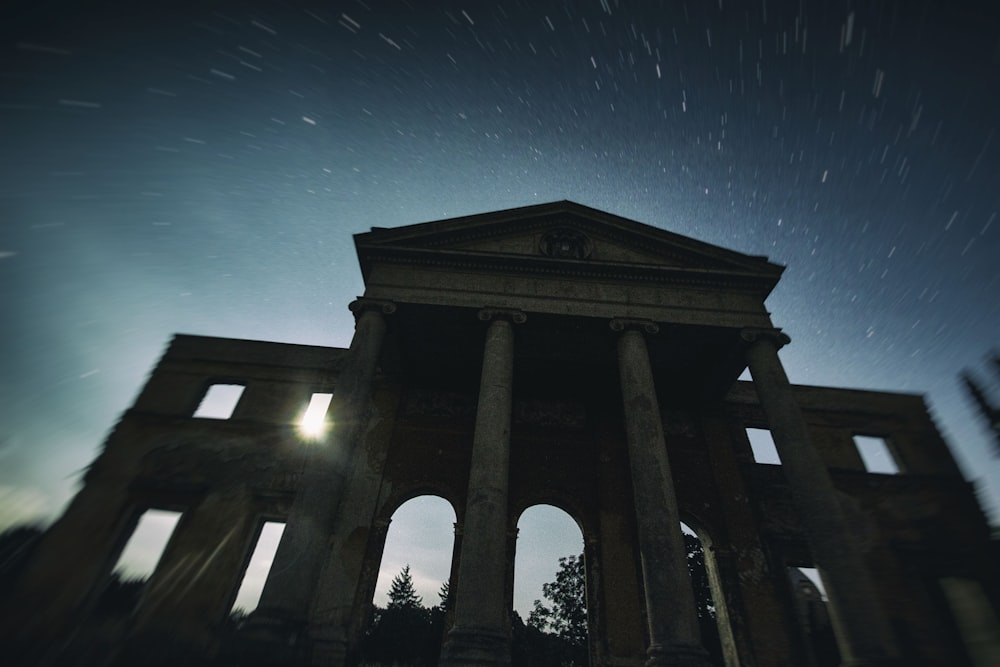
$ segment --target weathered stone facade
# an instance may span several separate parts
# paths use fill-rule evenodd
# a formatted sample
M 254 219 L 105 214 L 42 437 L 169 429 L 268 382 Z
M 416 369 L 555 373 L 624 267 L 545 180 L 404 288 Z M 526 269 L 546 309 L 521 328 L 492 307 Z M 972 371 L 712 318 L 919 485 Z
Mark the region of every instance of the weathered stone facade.
M 194 663 L 340 665 L 351 661 L 372 597 L 389 519 L 402 502 L 428 492 L 450 501 L 457 517 L 451 587 L 456 600 L 441 664 L 508 664 L 516 521 L 525 508 L 544 502 L 564 509 L 578 521 L 585 541 L 590 659 L 593 665 L 705 665 L 678 521 L 696 528 L 705 546 L 727 666 L 815 665 L 787 567 L 816 565 L 824 577 L 843 664 L 996 664 L 998 582 L 987 523 L 919 396 L 789 385 L 776 352 L 788 339 L 773 325 L 763 303 L 783 271 L 780 266 L 567 202 L 358 234 L 355 241 L 367 290 L 352 306 L 357 328 L 350 350 L 191 336 L 175 337 L 135 403 L 122 417 L 66 513 L 50 528 L 3 613 L 4 642 L 28 664 Z M 142 511 L 152 507 L 184 512 L 132 615 L 111 623 L 95 612 L 115 561 Z M 227 617 L 260 526 L 267 519 L 288 523 L 257 612 L 239 633 L 227 627 Z M 320 442 L 304 442 L 293 423 L 313 392 L 332 392 L 330 433 Z M 246 387 L 230 419 L 209 421 L 192 416 L 208 387 L 222 382 Z M 859 434 L 884 437 L 901 474 L 869 474 L 852 439 Z M 770 429 L 783 466 L 754 463 L 747 427 Z M 736 379 L 749 367 L 754 382 Z

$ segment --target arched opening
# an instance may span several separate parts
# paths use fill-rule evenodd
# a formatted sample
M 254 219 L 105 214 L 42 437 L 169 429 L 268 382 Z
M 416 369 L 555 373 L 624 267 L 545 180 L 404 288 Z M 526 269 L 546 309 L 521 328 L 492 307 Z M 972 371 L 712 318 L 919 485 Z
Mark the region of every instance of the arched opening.
M 589 657 L 586 578 L 583 536 L 580 527 L 568 513 L 550 505 L 536 505 L 525 510 L 519 518 L 514 568 L 512 631 L 512 664 L 589 665 Z
M 405 664 L 437 664 L 447 615 L 451 600 L 449 596 L 456 515 L 450 503 L 442 498 L 428 495 L 414 498 L 402 504 L 393 514 L 386 536 L 373 601 L 373 614 L 359 646 L 361 664 L 378 665 Z
M 721 582 L 710 540 L 704 538 L 686 523 L 681 522 L 680 526 L 684 537 L 687 562 L 694 594 L 702 643 L 709 654 L 712 664 L 718 667 L 728 667 L 739 664 L 738 658 L 724 602 L 725 598 L 721 589 Z M 717 601 L 724 601 L 720 605 Z
M 841 664 L 841 656 L 834 625 L 831 617 L 826 590 L 820 571 L 811 563 L 797 560 L 786 562 L 786 570 L 792 602 L 804 652 L 804 661 L 811 667 L 832 667 Z

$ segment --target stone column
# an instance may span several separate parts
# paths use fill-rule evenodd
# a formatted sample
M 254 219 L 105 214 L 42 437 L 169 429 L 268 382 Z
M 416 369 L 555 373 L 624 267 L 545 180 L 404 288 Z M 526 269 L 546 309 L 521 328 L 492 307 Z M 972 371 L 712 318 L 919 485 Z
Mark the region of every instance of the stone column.
M 708 654 L 701 645 L 695 601 L 686 559 L 686 555 L 658 403 L 644 333 L 656 333 L 659 327 L 652 322 L 616 319 L 611 322 L 611 329 L 621 332 L 618 341 L 619 366 L 624 408 L 624 415 L 638 533 L 649 641 L 646 664 L 691 667 L 709 666 Z
M 800 514 L 813 557 L 826 585 L 844 665 L 858 666 L 897 664 L 889 624 L 878 602 L 870 575 L 860 551 L 852 541 L 852 535 L 826 467 L 811 444 L 807 426 L 777 354 L 779 348 L 791 340 L 778 330 L 747 329 L 742 332 L 743 339 L 749 343 L 746 356 L 757 393 L 783 467 L 791 494 Z
M 509 637 L 506 627 L 508 484 L 514 341 L 512 324 L 526 321 L 524 313 L 495 310 L 484 310 L 479 313 L 480 320 L 491 321 L 486 333 L 480 390 L 477 410 L 456 594 L 454 624 L 448 634 L 441 658 L 441 665 L 508 665 L 510 661 Z
M 356 317 L 356 329 L 347 355 L 336 381 L 328 413 L 331 423 L 329 434 L 319 442 L 304 444 L 307 449 L 303 478 L 289 513 L 288 520 L 256 613 L 256 624 L 280 626 L 279 635 L 287 642 L 305 628 L 310 604 L 326 553 L 335 514 L 349 474 L 351 460 L 367 419 L 372 384 L 386 328 L 384 316 L 395 312 L 395 304 L 362 298 L 351 303 L 350 308 Z

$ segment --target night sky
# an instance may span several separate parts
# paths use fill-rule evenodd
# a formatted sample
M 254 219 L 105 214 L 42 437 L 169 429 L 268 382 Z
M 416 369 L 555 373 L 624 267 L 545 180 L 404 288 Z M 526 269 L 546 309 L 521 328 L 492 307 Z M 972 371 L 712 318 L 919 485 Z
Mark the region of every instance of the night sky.
M 987 380 L 986 356 L 1000 344 L 1000 23 L 994 3 L 950 2 L 558 2 L 203 2 L 194 8 L 176 3 L 63 3 L 35 0 L 0 8 L 0 524 L 58 514 L 119 414 L 127 408 L 174 332 L 346 347 L 354 324 L 346 305 L 363 290 L 350 235 L 361 231 L 567 199 L 785 265 L 784 278 L 767 302 L 775 323 L 794 339 L 781 355 L 792 382 L 923 393 L 969 479 L 976 479 L 993 522 L 1000 522 L 1000 461 L 992 455 L 988 433 L 959 387 L 958 372 L 971 367 Z

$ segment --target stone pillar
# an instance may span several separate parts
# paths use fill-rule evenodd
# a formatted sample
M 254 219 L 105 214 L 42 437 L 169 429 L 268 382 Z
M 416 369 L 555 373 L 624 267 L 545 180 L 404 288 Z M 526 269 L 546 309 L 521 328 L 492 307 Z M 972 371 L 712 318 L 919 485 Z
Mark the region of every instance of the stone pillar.
M 743 339 L 749 343 L 746 356 L 757 393 L 783 467 L 790 491 L 800 514 L 813 557 L 826 585 L 844 665 L 859 666 L 897 664 L 898 652 L 893 644 L 889 624 L 878 602 L 869 572 L 859 550 L 852 540 L 852 535 L 826 467 L 811 444 L 807 426 L 777 354 L 779 348 L 791 340 L 778 330 L 747 329 L 742 332 Z
M 284 641 L 294 641 L 305 628 L 310 605 L 326 554 L 335 514 L 347 480 L 352 456 L 366 424 L 373 380 L 386 328 L 384 316 L 395 312 L 395 304 L 362 298 L 351 303 L 350 308 L 356 317 L 356 329 L 347 355 L 336 381 L 328 413 L 331 423 L 328 435 L 318 442 L 302 445 L 307 449 L 305 470 L 256 613 L 255 625 L 271 625 Z
M 686 559 L 686 554 L 660 414 L 644 333 L 656 333 L 659 327 L 652 322 L 615 319 L 611 323 L 611 329 L 621 332 L 618 341 L 618 357 L 624 408 L 624 416 L 637 524 L 649 641 L 646 664 L 691 667 L 709 666 L 708 654 L 701 645 L 695 601 Z
M 456 594 L 454 624 L 447 637 L 441 658 L 441 665 L 509 665 L 510 649 L 506 620 L 508 612 L 506 608 L 508 496 L 508 484 L 514 341 L 512 324 L 526 321 L 524 313 L 496 310 L 482 310 L 478 318 L 490 322 L 486 333 L 480 390 L 477 410 Z
M 587 647 L 591 665 L 599 665 L 606 664 L 608 660 L 605 643 L 601 640 L 606 636 L 606 628 L 604 622 L 604 569 L 601 555 L 600 540 L 595 536 L 585 536 L 583 550 L 585 574 L 585 600 L 587 611 Z
M 967 652 L 974 667 L 984 667 L 1000 665 L 1000 623 L 993 607 L 980 582 L 975 580 L 961 577 L 946 577 L 939 580 L 944 595 L 960 633 Z
M 454 525 L 454 539 L 448 583 L 448 597 L 445 603 L 445 617 L 443 625 L 443 637 L 446 637 L 454 625 L 455 619 L 455 601 L 457 597 L 457 588 L 458 572 L 464 535 L 464 530 L 461 524 L 456 521 Z

